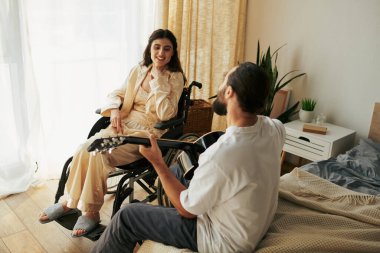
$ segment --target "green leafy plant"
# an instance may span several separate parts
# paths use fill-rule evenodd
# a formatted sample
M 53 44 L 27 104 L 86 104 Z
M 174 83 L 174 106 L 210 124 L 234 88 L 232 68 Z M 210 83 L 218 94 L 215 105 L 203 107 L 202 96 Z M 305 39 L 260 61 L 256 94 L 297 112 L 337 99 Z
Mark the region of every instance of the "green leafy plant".
M 270 80 L 270 90 L 269 95 L 265 109 L 263 115 L 270 116 L 273 108 L 273 103 L 276 93 L 287 85 L 294 80 L 306 74 L 307 73 L 301 73 L 296 75 L 292 75 L 299 71 L 297 70 L 290 71 L 285 74 L 278 80 L 279 77 L 278 70 L 276 63 L 277 63 L 278 52 L 283 46 L 275 50 L 273 54 L 271 54 L 270 45 L 265 53 L 260 51 L 260 44 L 258 40 L 257 55 L 256 64 L 264 69 L 268 75 Z M 289 121 L 291 117 L 297 113 L 297 109 L 299 102 L 298 101 L 284 112 L 276 118 L 285 123 Z
M 308 98 L 305 98 L 301 100 L 301 109 L 305 111 L 314 111 L 314 109 L 316 105 L 316 100 Z
M 264 71 L 268 74 L 270 81 L 270 90 L 266 105 L 264 110 L 263 115 L 268 116 L 271 114 L 274 104 L 273 104 L 276 93 L 287 85 L 294 80 L 306 74 L 307 73 L 301 73 L 291 77 L 290 76 L 299 70 L 290 71 L 284 75 L 278 80 L 278 71 L 276 63 L 277 62 L 278 52 L 283 46 L 275 50 L 276 51 L 272 54 L 269 46 L 265 54 L 260 51 L 260 44 L 258 40 L 257 55 L 256 64 L 264 69 Z M 298 101 L 290 107 L 284 112 L 277 117 L 282 123 L 286 123 L 290 121 L 290 118 L 298 112 L 297 107 L 298 109 L 299 101 Z M 217 94 L 213 96 L 209 97 L 209 99 L 217 98 Z

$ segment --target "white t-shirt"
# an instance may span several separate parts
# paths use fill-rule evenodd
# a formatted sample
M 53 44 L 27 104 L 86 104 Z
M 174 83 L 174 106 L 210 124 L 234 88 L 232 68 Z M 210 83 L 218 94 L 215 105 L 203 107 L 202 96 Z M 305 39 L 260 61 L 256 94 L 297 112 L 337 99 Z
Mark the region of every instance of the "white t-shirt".
M 227 128 L 226 133 L 220 137 L 218 141 L 208 148 L 199 158 L 199 167 L 195 170 L 194 175 L 187 190 L 181 191 L 180 198 L 183 207 L 189 212 L 197 215 L 197 240 L 199 252 L 215 252 L 219 253 L 228 252 L 252 252 L 267 230 L 273 218 L 277 206 L 280 171 L 280 158 L 285 136 L 285 129 L 281 122 L 264 116 L 259 116 L 256 124 L 249 127 L 238 127 L 234 126 Z

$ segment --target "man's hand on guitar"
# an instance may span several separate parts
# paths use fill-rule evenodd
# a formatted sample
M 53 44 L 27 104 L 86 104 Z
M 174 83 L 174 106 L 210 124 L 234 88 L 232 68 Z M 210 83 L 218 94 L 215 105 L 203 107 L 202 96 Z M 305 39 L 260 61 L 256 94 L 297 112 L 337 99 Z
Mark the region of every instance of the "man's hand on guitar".
M 123 133 L 123 131 L 120 112 L 119 109 L 112 109 L 111 112 L 110 120 L 111 124 L 112 127 L 115 128 L 117 133 Z
M 157 141 L 156 137 L 152 134 L 151 133 L 149 137 L 151 145 L 152 146 L 149 146 L 139 145 L 139 152 L 154 166 L 158 166 L 164 164 L 165 164 L 163 159 L 161 151 L 157 143 Z

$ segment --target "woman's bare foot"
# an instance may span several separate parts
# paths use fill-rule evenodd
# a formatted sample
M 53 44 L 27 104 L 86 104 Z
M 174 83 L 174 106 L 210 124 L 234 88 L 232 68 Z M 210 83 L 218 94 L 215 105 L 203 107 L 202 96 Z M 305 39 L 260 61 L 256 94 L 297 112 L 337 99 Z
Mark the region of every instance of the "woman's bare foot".
M 92 220 L 96 223 L 99 223 L 100 219 L 100 215 L 99 212 L 83 212 L 82 215 Z M 72 233 L 72 235 L 78 237 L 88 232 L 84 229 L 74 229 Z

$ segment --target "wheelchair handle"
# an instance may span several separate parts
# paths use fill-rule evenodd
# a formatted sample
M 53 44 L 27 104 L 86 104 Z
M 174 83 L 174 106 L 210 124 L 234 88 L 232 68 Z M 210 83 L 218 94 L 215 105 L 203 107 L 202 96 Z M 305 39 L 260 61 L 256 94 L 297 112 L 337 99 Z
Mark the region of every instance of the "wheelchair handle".
M 193 86 L 195 86 L 199 88 L 200 90 L 202 88 L 202 84 L 196 81 L 192 81 L 190 85 L 189 86 L 189 90 L 191 90 Z

